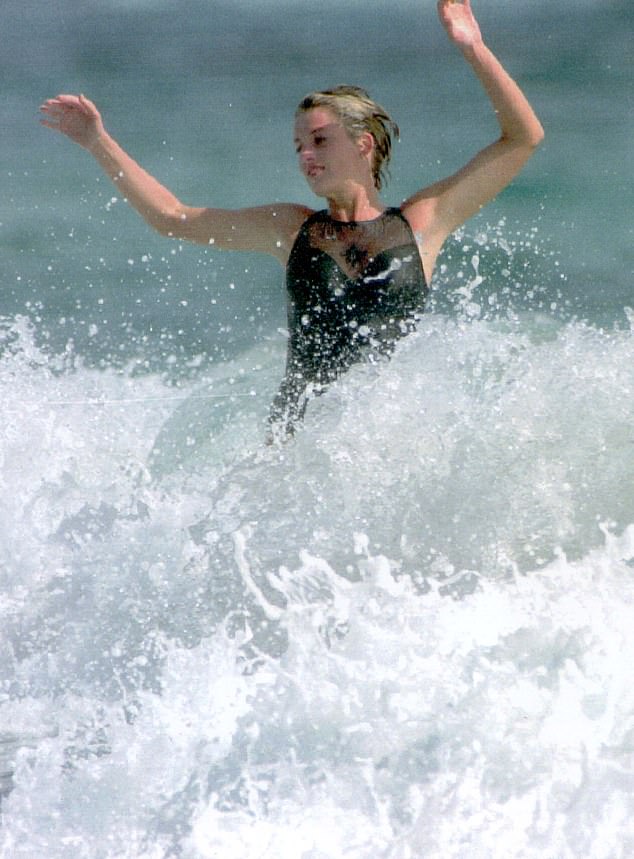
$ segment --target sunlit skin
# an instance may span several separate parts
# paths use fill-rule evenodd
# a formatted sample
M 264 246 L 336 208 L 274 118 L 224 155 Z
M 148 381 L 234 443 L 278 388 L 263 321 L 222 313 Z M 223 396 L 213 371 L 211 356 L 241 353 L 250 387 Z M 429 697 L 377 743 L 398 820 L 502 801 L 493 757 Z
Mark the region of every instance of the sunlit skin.
M 525 164 L 543 138 L 543 129 L 525 96 L 485 44 L 468 0 L 440 0 L 437 5 L 439 18 L 451 43 L 459 50 L 479 80 L 489 100 L 500 128 L 499 137 L 451 176 L 419 189 L 403 202 L 400 208 L 417 238 L 426 279 L 431 280 L 435 262 L 446 238 L 508 185 Z M 274 204 L 234 210 L 186 205 L 134 161 L 107 132 L 97 107 L 83 95 L 60 95 L 42 104 L 43 124 L 62 133 L 89 151 L 126 199 L 154 229 L 164 235 L 225 249 L 263 252 L 273 255 L 285 266 L 299 228 L 314 209 L 297 203 Z M 374 185 L 372 170 L 374 139 L 368 132 L 354 140 L 328 110 L 312 109 L 295 120 L 294 137 L 300 168 L 314 194 L 326 200 L 331 216 L 340 221 L 367 220 L 378 216 L 385 208 Z

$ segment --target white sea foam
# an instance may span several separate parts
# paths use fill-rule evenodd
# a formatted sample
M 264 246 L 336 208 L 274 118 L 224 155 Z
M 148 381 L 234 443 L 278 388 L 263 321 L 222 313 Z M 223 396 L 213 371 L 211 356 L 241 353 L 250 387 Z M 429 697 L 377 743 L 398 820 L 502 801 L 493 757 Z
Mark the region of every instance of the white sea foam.
M 70 354 L 51 366 L 22 323 L 6 326 L 0 380 L 3 396 L 3 575 L 0 712 L 3 857 L 113 857 L 298 857 L 463 857 L 467 842 L 472 855 L 496 857 L 624 857 L 632 850 L 633 704 L 629 679 L 633 612 L 633 343 L 630 331 L 606 332 L 576 323 L 558 326 L 534 316 L 493 323 L 428 316 L 387 365 L 356 368 L 310 406 L 305 426 L 287 446 L 266 448 L 260 441 L 263 401 L 252 415 L 257 429 L 244 430 L 248 415 L 236 396 L 220 415 L 206 395 L 260 384 L 271 389 L 279 366 L 246 353 L 226 377 L 217 376 L 175 392 L 156 378 L 87 369 Z M 186 445 L 188 457 L 163 457 L 153 472 L 157 438 L 163 451 Z M 211 455 L 215 422 L 228 456 Z

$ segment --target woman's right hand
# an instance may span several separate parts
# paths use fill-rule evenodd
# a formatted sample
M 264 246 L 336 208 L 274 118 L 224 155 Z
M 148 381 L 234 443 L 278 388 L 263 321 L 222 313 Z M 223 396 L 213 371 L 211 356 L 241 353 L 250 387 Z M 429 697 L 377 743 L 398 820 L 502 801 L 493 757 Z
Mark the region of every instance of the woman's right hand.
M 81 95 L 60 95 L 47 101 L 39 108 L 45 117 L 41 120 L 43 125 L 60 132 L 83 147 L 89 150 L 104 132 L 104 128 L 100 113 L 92 101 Z

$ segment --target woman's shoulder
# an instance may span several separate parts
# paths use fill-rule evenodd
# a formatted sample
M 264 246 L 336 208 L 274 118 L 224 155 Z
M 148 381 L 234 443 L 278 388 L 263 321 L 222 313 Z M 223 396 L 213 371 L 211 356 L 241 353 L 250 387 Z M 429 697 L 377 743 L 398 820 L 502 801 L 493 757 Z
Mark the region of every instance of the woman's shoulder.
M 300 204 L 286 203 L 272 206 L 271 207 L 272 213 L 274 217 L 279 219 L 281 223 L 288 225 L 292 229 L 299 230 L 302 224 L 312 216 L 316 214 L 316 210 Z
M 314 209 L 300 204 L 286 203 L 280 203 L 264 207 L 267 212 L 267 218 L 269 225 L 276 237 L 276 250 L 274 255 L 285 265 L 293 245 L 304 224 L 316 213 Z
M 437 201 L 437 193 L 433 185 L 428 188 L 423 189 L 402 202 L 399 208 L 402 215 L 409 223 L 412 228 L 415 232 L 427 232 L 433 224 L 435 209 Z

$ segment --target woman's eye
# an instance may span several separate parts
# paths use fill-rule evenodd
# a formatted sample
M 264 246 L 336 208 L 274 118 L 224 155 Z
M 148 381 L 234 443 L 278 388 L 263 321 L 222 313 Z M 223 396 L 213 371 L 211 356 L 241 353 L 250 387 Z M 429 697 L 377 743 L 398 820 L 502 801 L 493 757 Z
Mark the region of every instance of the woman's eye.
M 327 142 L 327 138 L 322 135 L 316 135 L 312 140 L 312 145 L 316 147 L 322 146 Z M 295 152 L 299 155 L 303 149 L 303 145 L 299 143 L 295 145 Z

